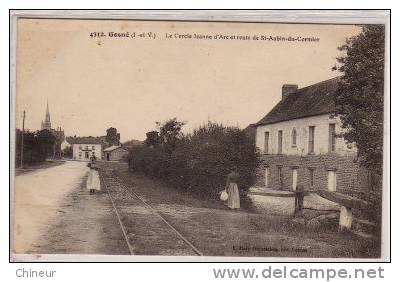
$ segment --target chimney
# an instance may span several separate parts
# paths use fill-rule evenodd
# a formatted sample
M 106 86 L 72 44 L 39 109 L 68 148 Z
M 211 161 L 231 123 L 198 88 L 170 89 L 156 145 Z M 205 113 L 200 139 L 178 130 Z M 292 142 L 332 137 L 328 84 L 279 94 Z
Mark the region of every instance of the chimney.
M 298 89 L 298 85 L 294 84 L 284 84 L 282 87 L 282 100 L 284 100 L 292 93 L 296 92 Z

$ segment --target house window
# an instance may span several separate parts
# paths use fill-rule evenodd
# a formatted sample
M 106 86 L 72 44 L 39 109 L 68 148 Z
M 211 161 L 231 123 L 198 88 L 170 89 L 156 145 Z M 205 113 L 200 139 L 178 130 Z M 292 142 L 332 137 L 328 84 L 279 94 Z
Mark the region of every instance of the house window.
M 86 144 L 85 149 L 86 150 L 88 150 L 88 146 Z
M 313 187 L 314 185 L 314 169 L 309 168 L 311 169 L 309 169 L 310 182 L 310 186 Z
M 282 154 L 282 148 L 283 134 L 282 130 L 279 130 L 278 133 L 278 154 Z
M 268 179 L 269 169 L 267 168 L 265 168 L 265 187 L 268 188 Z
M 269 132 L 265 132 L 264 139 L 264 153 L 267 154 L 269 153 Z
M 82 150 L 82 146 L 80 144 L 79 146 L 79 150 Z
M 292 190 L 294 190 L 295 191 L 297 187 L 297 168 L 293 168 L 292 171 Z
M 95 150 L 95 146 L 92 146 L 92 150 Z
M 294 148 L 297 144 L 297 132 L 295 128 L 293 128 L 291 136 L 292 138 L 291 137 L 292 141 L 292 145 Z
M 309 129 L 309 138 L 308 151 L 310 154 L 314 153 L 314 141 L 315 135 L 314 137 L 315 133 L 315 126 L 310 126 Z
M 277 168 L 278 172 L 278 181 L 280 184 L 281 185 L 283 184 L 283 180 L 282 167 L 278 166 Z
M 85 153 L 85 158 L 88 159 L 89 157 L 89 152 L 87 150 Z
M 335 150 L 336 141 L 335 130 L 335 124 L 329 124 L 329 152 L 334 152 Z
M 328 171 L 328 191 L 334 192 L 335 190 L 336 192 L 337 180 L 336 175 L 336 171 Z
M 82 152 L 79 152 L 79 158 L 83 157 L 82 156 Z

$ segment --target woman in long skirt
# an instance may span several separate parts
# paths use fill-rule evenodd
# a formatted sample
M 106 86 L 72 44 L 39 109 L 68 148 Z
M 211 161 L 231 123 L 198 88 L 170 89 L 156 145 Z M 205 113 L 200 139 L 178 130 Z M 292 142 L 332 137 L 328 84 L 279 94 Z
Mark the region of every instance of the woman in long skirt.
M 228 196 L 227 204 L 229 208 L 234 209 L 239 209 L 240 207 L 240 199 L 238 185 L 239 175 L 236 167 L 233 167 L 227 178 L 226 189 Z
M 94 192 L 96 191 L 100 191 L 101 189 L 100 182 L 100 178 L 98 170 L 98 167 L 96 166 L 92 163 L 90 167 L 89 175 L 87 181 L 87 188 L 90 192 L 90 194 L 96 193 Z

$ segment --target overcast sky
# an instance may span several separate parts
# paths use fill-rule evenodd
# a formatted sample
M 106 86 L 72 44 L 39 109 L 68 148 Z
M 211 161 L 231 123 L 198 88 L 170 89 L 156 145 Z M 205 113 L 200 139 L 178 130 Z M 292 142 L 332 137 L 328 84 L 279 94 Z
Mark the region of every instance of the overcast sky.
M 114 21 L 39 20 L 22 19 L 18 22 L 16 127 L 22 128 L 22 111 L 26 110 L 26 129 L 38 130 L 45 115 L 46 99 L 49 103 L 52 127 L 62 126 L 68 136 L 105 135 L 105 130 L 112 126 L 117 128 L 123 141 L 131 139 L 145 140 L 145 133 L 155 128 L 155 122 L 174 117 L 187 122 L 184 130 L 189 131 L 208 120 L 244 127 L 261 119 L 281 98 L 281 86 L 286 83 L 297 84 L 302 87 L 337 76 L 331 69 L 339 52 L 336 48 L 345 42 L 346 38 L 359 33 L 361 28 L 349 25 L 254 24 Z M 319 42 L 280 42 L 245 40 L 165 39 L 165 33 L 175 34 L 248 35 L 319 37 Z M 89 33 L 97 31 L 112 32 L 151 32 L 157 35 L 157 39 L 129 38 L 91 38 Z

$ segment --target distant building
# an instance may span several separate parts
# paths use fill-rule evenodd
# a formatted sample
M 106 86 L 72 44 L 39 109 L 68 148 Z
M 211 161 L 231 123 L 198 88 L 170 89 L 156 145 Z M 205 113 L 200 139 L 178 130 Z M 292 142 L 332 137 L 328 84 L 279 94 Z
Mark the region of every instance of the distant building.
M 299 89 L 296 85 L 282 85 L 282 99 L 265 117 L 255 124 L 256 132 L 256 145 L 262 154 L 260 167 L 258 173 L 258 186 L 263 186 L 275 189 L 294 190 L 299 183 L 307 190 L 319 190 L 338 191 L 351 194 L 358 191 L 364 191 L 369 186 L 366 181 L 368 172 L 360 166 L 357 160 L 357 150 L 354 144 L 349 144 L 339 135 L 343 131 L 339 117 L 333 116 L 334 110 L 334 95 L 340 78 L 335 78 Z
M 72 144 L 73 152 L 73 159 L 76 160 L 89 161 L 93 155 L 98 161 L 102 158 L 104 142 L 101 137 L 69 137 L 67 139 L 68 143 Z
M 128 154 L 128 150 L 120 146 L 113 145 L 103 150 L 103 159 L 107 161 L 117 161 L 121 160 Z

